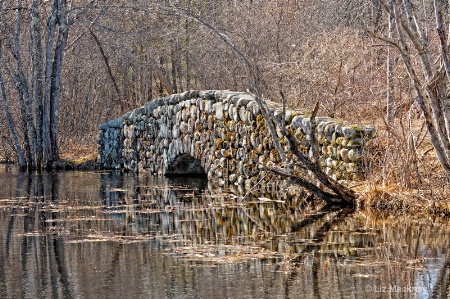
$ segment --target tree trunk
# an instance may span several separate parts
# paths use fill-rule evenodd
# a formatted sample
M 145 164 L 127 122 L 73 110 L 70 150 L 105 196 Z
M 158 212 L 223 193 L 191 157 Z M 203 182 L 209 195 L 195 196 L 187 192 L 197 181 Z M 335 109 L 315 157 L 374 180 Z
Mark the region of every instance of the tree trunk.
M 176 58 L 176 44 L 173 44 L 171 48 L 171 66 L 172 84 L 173 92 L 176 93 L 178 92 L 177 85 L 177 66 L 178 62 Z
M 22 170 L 26 168 L 26 163 L 24 157 L 23 152 L 18 136 L 15 124 L 10 111 L 9 105 L 7 101 L 7 97 L 6 90 L 3 77 L 1 73 L 0 74 L 0 86 L 2 97 L 2 105 L 8 124 L 9 129 L 14 142 L 15 153 L 16 153 L 19 166 Z
M 51 109 L 52 97 L 52 93 L 53 55 L 54 38 L 56 27 L 56 23 L 58 4 L 58 0 L 54 0 L 50 16 L 47 23 L 47 35 L 45 55 L 45 84 L 43 104 L 42 138 L 43 158 L 43 167 L 47 168 L 51 167 L 54 160 L 52 145 L 51 122 L 52 114 Z
M 391 74 L 392 70 L 392 63 L 391 50 L 389 46 L 387 47 L 386 70 L 386 119 L 388 124 L 392 123 L 394 119 L 394 106 L 392 92 L 392 78 Z M 389 14 L 388 19 L 388 37 L 392 39 L 392 24 L 393 20 L 391 16 Z
M 20 38 L 22 27 L 22 9 L 23 9 L 21 0 L 17 0 L 16 4 L 18 8 L 17 13 L 17 17 L 16 28 L 14 34 L 14 44 L 13 51 L 16 62 L 17 71 L 15 76 L 16 86 L 20 108 L 21 114 L 21 128 L 23 136 L 23 145 L 25 152 L 26 166 L 30 167 L 33 159 L 31 151 L 30 138 L 30 131 L 29 127 L 33 125 L 28 122 L 28 115 L 30 108 L 26 104 L 25 99 L 28 95 L 26 91 L 26 81 L 22 69 L 22 61 L 20 47 Z
M 43 58 L 41 35 L 41 24 L 38 4 L 38 0 L 32 0 L 32 10 L 31 14 L 32 18 L 33 42 L 34 70 L 33 80 L 34 88 L 34 98 L 35 116 L 36 122 L 35 126 L 36 138 L 36 166 L 39 170 L 43 166 L 42 147 L 43 121 Z
M 57 160 L 59 157 L 58 130 L 59 116 L 59 105 L 61 90 L 61 74 L 64 52 L 64 48 L 66 44 L 68 33 L 68 28 L 67 11 L 66 0 L 58 0 L 58 5 L 57 10 L 58 14 L 57 18 L 59 27 L 58 37 L 56 45 L 52 69 L 51 86 L 51 112 L 50 116 L 51 140 L 51 147 L 52 151 L 51 154 L 52 160 Z
M 190 70 L 191 66 L 191 62 L 189 53 L 190 35 L 190 21 L 189 17 L 191 16 L 192 10 L 192 0 L 188 0 L 188 6 L 187 10 L 188 12 L 188 16 L 185 20 L 185 36 L 186 36 L 185 40 L 186 44 L 185 49 L 185 53 L 186 75 L 186 90 L 190 90 L 191 88 L 191 74 Z

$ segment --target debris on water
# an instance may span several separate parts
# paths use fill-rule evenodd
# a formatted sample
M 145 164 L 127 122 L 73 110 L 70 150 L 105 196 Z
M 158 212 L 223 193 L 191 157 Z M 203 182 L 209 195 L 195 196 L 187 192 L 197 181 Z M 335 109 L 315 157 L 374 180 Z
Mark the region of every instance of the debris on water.
M 126 189 L 118 188 L 110 188 L 110 191 L 113 192 L 126 192 L 127 190 Z
M 258 200 L 265 202 L 271 202 L 274 201 L 268 198 L 263 197 L 259 197 Z

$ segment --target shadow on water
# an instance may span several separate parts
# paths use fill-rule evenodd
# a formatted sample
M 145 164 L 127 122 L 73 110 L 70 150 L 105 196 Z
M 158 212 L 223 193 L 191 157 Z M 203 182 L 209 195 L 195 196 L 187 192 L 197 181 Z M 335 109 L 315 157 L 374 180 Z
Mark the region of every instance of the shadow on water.
M 0 298 L 106 298 L 110 297 L 151 298 L 298 298 L 300 293 L 305 298 L 445 298 L 449 295 L 450 256 L 448 251 L 450 227 L 448 219 L 432 218 L 415 219 L 410 216 L 381 218 L 368 212 L 324 205 L 310 201 L 306 195 L 290 197 L 285 194 L 255 194 L 244 200 L 230 190 L 216 187 L 204 179 L 193 177 L 160 178 L 117 173 L 71 172 L 25 174 L 8 169 L 0 169 Z

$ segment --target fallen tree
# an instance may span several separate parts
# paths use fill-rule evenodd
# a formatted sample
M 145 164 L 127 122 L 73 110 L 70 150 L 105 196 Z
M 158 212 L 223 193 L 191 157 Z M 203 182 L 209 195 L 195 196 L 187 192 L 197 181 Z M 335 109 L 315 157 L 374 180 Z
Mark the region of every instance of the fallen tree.
M 316 102 L 315 107 L 310 118 L 311 124 L 310 139 L 310 149 L 312 154 L 312 158 L 300 150 L 297 138 L 287 130 L 284 123 L 285 115 L 285 95 L 280 91 L 283 105 L 283 114 L 281 122 L 276 125 L 282 128 L 282 132 L 289 145 L 289 151 L 296 158 L 297 162 L 287 162 L 285 153 L 279 144 L 278 137 L 274 127 L 275 127 L 276 118 L 270 116 L 268 107 L 261 94 L 255 96 L 260 107 L 266 122 L 271 129 L 269 130 L 275 143 L 280 156 L 282 158 L 283 166 L 276 166 L 272 162 L 264 167 L 276 174 L 289 178 L 292 182 L 309 190 L 315 195 L 330 204 L 334 204 L 339 203 L 347 205 L 353 204 L 357 196 L 355 192 L 335 180 L 325 173 L 319 162 L 319 147 L 315 132 L 316 128 L 316 116 L 319 109 L 319 102 Z M 307 171 L 297 175 L 292 169 L 296 166 Z M 327 190 L 318 187 L 313 181 L 319 181 Z M 305 178 L 307 172 L 311 173 L 309 180 Z

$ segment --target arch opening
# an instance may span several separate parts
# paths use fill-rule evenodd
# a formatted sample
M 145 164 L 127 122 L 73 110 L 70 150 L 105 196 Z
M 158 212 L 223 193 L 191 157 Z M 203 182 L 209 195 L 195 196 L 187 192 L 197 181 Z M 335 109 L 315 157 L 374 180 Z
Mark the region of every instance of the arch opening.
M 175 158 L 173 162 L 169 164 L 165 174 L 167 176 L 181 176 L 188 175 L 198 177 L 207 177 L 206 171 L 201 164 L 200 161 L 194 158 L 188 154 L 183 154 Z

